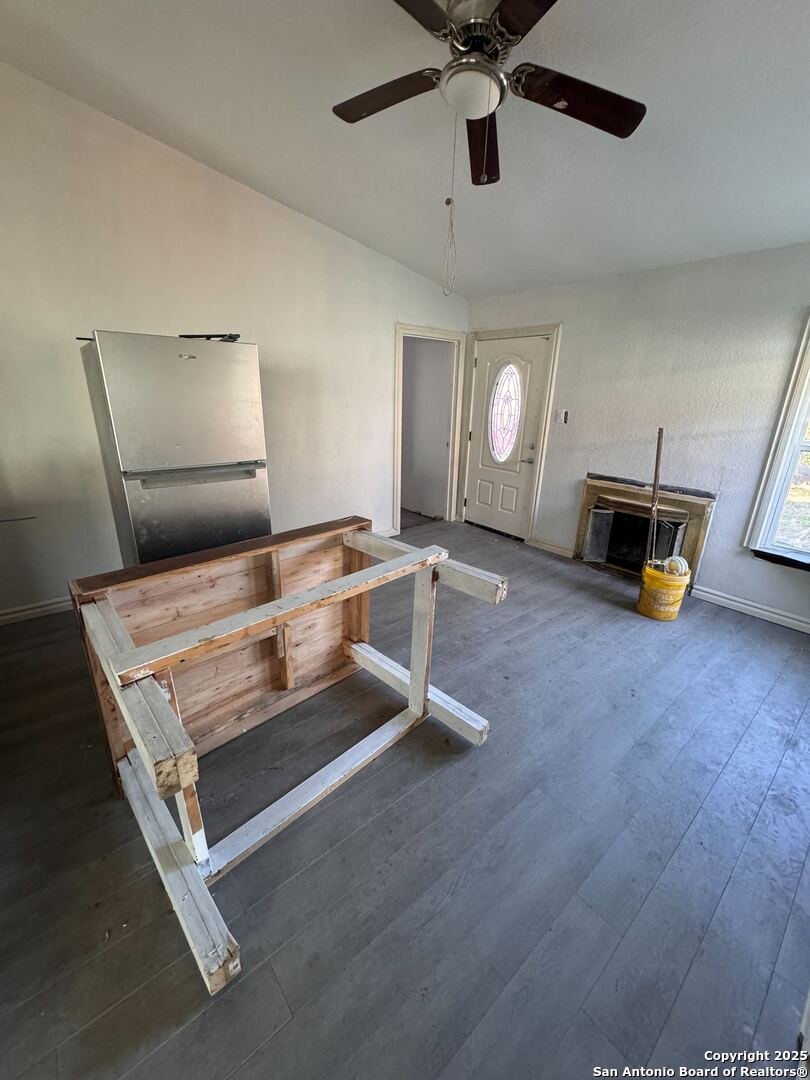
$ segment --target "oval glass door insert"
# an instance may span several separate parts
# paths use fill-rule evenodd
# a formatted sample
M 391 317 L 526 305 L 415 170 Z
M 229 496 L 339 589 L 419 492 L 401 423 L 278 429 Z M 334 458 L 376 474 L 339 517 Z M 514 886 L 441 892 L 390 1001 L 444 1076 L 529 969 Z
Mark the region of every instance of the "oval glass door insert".
M 522 399 L 520 378 L 517 368 L 512 362 L 502 368 L 496 379 L 491 398 L 489 424 L 489 443 L 492 456 L 499 463 L 505 462 L 512 452 L 518 435 L 520 424 Z

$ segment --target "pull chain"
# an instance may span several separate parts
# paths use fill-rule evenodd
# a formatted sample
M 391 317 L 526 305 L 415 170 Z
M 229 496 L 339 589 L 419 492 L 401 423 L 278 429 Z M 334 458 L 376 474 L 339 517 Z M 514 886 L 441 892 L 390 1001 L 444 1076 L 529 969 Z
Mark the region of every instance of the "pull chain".
M 455 224 L 455 206 L 454 193 L 456 154 L 457 144 L 458 117 L 457 114 L 454 119 L 453 147 L 452 154 L 450 196 L 445 200 L 445 204 L 448 208 L 448 232 L 445 246 L 442 273 L 442 290 L 445 296 L 449 296 L 453 294 L 455 288 L 456 266 L 457 254 L 454 228 Z
M 487 184 L 488 175 L 486 171 L 487 165 L 488 139 L 491 113 L 492 97 L 492 82 L 490 81 L 488 92 L 488 109 L 490 109 L 487 114 L 485 127 L 484 150 L 483 154 L 482 171 L 480 179 L 481 184 Z

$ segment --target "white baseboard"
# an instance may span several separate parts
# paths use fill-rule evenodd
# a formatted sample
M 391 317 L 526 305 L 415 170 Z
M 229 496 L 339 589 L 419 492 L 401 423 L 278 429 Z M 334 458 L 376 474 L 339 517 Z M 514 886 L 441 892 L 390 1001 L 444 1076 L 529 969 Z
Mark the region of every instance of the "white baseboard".
M 755 603 L 746 599 L 733 596 L 711 589 L 697 585 L 692 588 L 691 596 L 771 622 L 776 623 L 806 633 L 810 633 L 810 620 L 794 614 Z
M 527 538 L 525 542 L 528 545 L 551 553 L 560 556 L 573 559 L 575 554 L 573 550 L 544 542 L 531 538 Z
M 70 598 L 60 598 L 33 604 L 7 609 L 0 611 L 0 625 L 8 624 L 62 612 L 70 610 L 72 604 Z

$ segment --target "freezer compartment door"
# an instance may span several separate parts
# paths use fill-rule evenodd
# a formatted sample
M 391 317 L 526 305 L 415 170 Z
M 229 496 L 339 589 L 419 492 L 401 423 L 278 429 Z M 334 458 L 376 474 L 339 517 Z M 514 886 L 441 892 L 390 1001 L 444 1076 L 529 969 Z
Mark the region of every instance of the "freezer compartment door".
M 245 465 L 162 471 L 129 475 L 124 479 L 138 561 L 143 563 L 263 536 L 271 532 L 267 475 L 264 461 Z
M 120 468 L 124 473 L 212 464 L 264 460 L 266 455 L 257 346 L 246 343 L 226 343 L 104 331 L 95 332 Z

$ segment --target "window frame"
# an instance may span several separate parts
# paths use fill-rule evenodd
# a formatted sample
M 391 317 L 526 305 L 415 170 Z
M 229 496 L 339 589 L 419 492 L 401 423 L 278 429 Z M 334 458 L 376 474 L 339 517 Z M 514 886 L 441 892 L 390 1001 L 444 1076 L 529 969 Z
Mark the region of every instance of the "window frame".
M 774 537 L 796 465 L 798 454 L 810 448 L 810 443 L 807 439 L 807 426 L 810 422 L 810 317 L 807 318 L 776 428 L 743 543 L 755 552 L 760 551 L 810 565 L 810 553 L 773 542 Z

